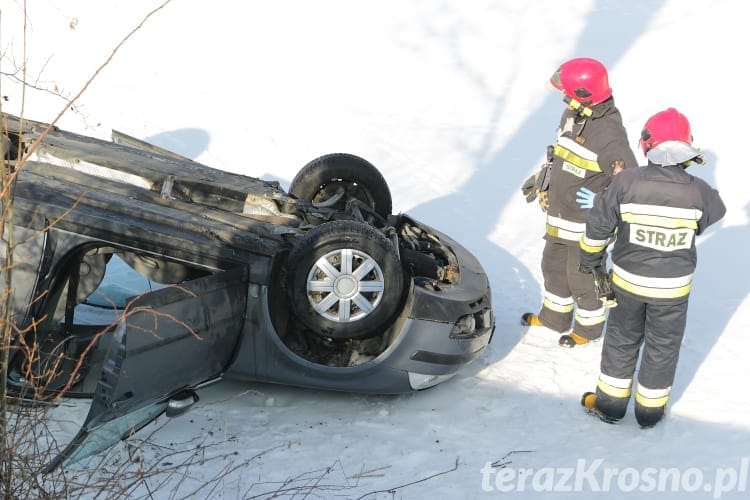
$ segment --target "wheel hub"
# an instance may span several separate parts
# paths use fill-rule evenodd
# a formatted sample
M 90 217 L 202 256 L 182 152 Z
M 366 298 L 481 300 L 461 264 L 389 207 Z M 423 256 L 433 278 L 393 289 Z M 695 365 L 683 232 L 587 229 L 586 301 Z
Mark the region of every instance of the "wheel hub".
M 352 275 L 345 275 L 337 278 L 334 283 L 334 293 L 341 299 L 350 298 L 357 294 L 359 289 L 358 282 Z

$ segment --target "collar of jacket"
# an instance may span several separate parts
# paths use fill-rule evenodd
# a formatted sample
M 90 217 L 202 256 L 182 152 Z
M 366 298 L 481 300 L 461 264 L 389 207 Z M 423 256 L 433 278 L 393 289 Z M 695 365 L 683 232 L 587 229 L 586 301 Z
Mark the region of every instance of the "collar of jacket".
M 567 107 L 564 113 L 568 116 L 573 116 L 577 125 L 584 125 L 590 119 L 598 119 L 606 115 L 616 111 L 613 98 L 611 95 L 609 98 L 601 103 L 589 108 L 592 112 L 591 116 L 588 117 L 579 112 L 578 110 Z
M 600 118 L 611 112 L 615 110 L 614 98 L 611 95 L 609 98 L 602 102 L 590 108 L 592 110 L 592 114 L 591 118 L 594 119 Z
M 667 177 L 673 180 L 678 180 L 681 182 L 692 182 L 693 177 L 690 173 L 686 172 L 686 166 L 682 164 L 676 165 L 666 165 L 666 166 L 655 163 L 649 160 L 647 166 L 652 168 L 651 174 L 647 173 L 647 178 L 653 178 L 653 176 L 664 178 Z

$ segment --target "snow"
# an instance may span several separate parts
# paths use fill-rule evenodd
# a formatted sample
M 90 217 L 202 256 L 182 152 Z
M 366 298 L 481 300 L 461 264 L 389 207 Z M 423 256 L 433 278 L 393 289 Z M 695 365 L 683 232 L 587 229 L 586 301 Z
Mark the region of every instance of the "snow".
M 144 458 L 157 464 L 172 452 L 204 444 L 207 461 L 153 495 L 157 498 L 182 497 L 208 483 L 195 497 L 232 498 L 306 496 L 321 498 L 482 498 L 510 494 L 520 498 L 665 498 L 746 498 L 749 483 L 750 405 L 745 357 L 750 353 L 747 254 L 749 201 L 743 132 L 748 111 L 743 47 L 749 46 L 748 3 L 729 0 L 579 0 L 432 2 L 426 0 L 226 2 L 172 0 L 126 42 L 60 124 L 61 128 L 107 138 L 111 127 L 219 168 L 288 183 L 306 162 L 324 153 L 349 151 L 376 164 L 391 186 L 395 211 L 403 211 L 450 234 L 478 256 L 491 279 L 498 328 L 487 352 L 448 382 L 424 392 L 399 396 L 371 396 L 326 392 L 228 380 L 201 390 L 201 401 L 184 416 L 150 425 L 133 438 L 146 440 Z M 696 145 L 702 147 L 709 164 L 690 170 L 718 188 L 729 210 L 724 220 L 699 239 L 699 261 L 684 344 L 666 419 L 651 430 L 640 430 L 630 412 L 620 424 L 607 425 L 581 411 L 579 396 L 596 385 L 601 341 L 570 350 L 559 347 L 553 331 L 519 326 L 520 314 L 538 309 L 541 297 L 542 213 L 520 195 L 520 184 L 540 165 L 563 108 L 560 96 L 547 87 L 547 79 L 560 63 L 575 56 L 597 57 L 610 68 L 610 81 L 635 151 L 639 130 L 650 114 L 674 106 L 690 118 Z M 28 79 L 73 96 L 118 44 L 159 2 L 151 0 L 39 0 L 29 3 Z M 22 102 L 8 60 L 22 61 L 21 0 L 2 5 L 2 110 L 19 114 Z M 24 114 L 34 120 L 51 121 L 65 104 L 51 93 L 27 90 Z M 112 450 L 112 463 L 128 459 L 125 443 Z M 658 483 L 671 469 L 677 480 Z

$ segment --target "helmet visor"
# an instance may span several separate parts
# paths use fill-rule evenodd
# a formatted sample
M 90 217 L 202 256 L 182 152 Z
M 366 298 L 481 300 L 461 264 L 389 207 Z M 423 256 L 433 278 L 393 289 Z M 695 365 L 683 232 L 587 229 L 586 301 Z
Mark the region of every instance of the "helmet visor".
M 549 82 L 553 87 L 559 91 L 564 92 L 563 85 L 561 79 L 562 66 L 553 73 L 554 74 L 550 77 Z
M 647 158 L 652 162 L 663 166 L 676 165 L 692 160 L 701 155 L 701 151 L 693 147 L 688 143 L 680 141 L 665 141 L 646 152 Z

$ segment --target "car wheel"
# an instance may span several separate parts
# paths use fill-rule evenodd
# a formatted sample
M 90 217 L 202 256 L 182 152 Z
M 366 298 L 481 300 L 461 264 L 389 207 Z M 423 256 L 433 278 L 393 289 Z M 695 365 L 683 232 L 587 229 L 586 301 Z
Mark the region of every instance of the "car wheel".
M 291 182 L 289 192 L 298 198 L 312 202 L 317 206 L 335 208 L 344 212 L 350 199 L 357 199 L 383 218 L 389 217 L 392 210 L 392 200 L 389 188 L 381 173 L 369 162 L 357 156 L 344 153 L 335 153 L 320 157 L 312 161 L 302 168 Z
M 404 276 L 397 254 L 390 241 L 376 230 L 366 224 L 354 221 L 335 221 L 324 224 L 313 229 L 299 241 L 290 253 L 287 262 L 287 293 L 294 312 L 298 319 L 316 334 L 324 337 L 336 339 L 356 339 L 374 336 L 386 330 L 400 309 L 404 287 Z

